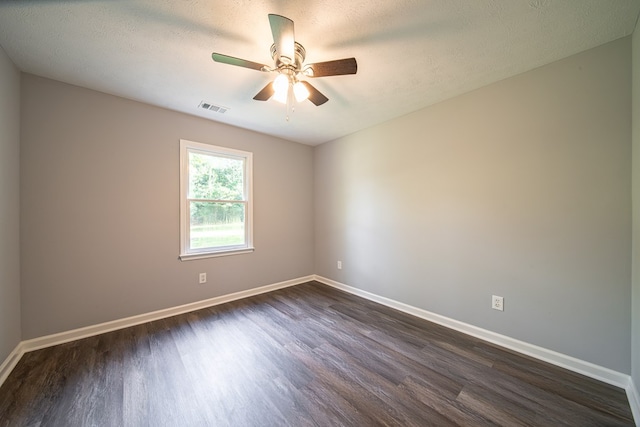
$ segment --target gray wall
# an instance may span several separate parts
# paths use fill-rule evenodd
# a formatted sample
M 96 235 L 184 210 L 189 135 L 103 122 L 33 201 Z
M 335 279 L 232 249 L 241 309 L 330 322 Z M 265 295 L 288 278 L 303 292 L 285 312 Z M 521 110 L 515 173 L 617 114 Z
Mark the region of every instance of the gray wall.
M 316 223 L 315 273 L 339 282 L 622 372 L 630 374 L 631 312 L 631 114 L 631 41 L 628 37 L 317 147 L 314 156 Z M 490 308 L 491 294 L 505 297 L 504 313 Z M 343 270 L 336 270 L 336 260 L 343 260 Z
M 30 75 L 22 75 L 21 176 L 22 290 L 22 314 L 23 340 L 174 306 L 313 274 L 313 249 L 312 148 L 210 121 Z M 178 261 L 179 245 L 179 142 L 181 138 L 254 152 L 254 253 L 182 262 Z M 208 284 L 198 285 L 199 272 L 208 272 Z
M 632 50 L 633 98 L 632 114 L 633 120 L 632 127 L 633 149 L 633 265 L 632 332 L 632 376 L 636 389 L 640 392 L 640 20 L 636 26 L 633 36 Z
M 20 308 L 20 265 L 19 218 L 19 186 L 20 98 L 20 73 L 6 55 L 4 51 L 0 46 L 0 365 L 21 340 Z

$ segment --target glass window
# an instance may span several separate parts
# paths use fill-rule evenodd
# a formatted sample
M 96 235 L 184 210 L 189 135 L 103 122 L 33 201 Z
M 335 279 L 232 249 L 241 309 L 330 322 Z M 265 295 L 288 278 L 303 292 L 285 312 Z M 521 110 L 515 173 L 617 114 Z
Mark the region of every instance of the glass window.
M 252 251 L 252 220 L 251 191 L 252 153 L 189 141 L 180 140 L 180 158 L 181 164 L 180 185 L 181 251 L 180 256 L 182 260 L 241 253 Z

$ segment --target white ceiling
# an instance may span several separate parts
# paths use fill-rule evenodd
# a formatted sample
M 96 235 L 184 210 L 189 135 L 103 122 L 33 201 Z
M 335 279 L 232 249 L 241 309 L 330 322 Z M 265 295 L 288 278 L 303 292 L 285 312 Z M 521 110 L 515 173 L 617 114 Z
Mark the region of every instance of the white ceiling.
M 0 45 L 22 71 L 226 123 L 310 145 L 322 143 L 616 39 L 632 33 L 640 10 L 640 0 L 300 0 L 37 0 L 0 0 Z M 331 100 L 318 108 L 307 101 L 299 105 L 288 123 L 284 106 L 272 100 L 265 102 L 251 100 L 275 75 L 213 62 L 212 51 L 271 65 L 269 49 L 273 42 L 267 14 L 284 15 L 295 22 L 295 37 L 307 50 L 307 63 L 351 57 L 358 59 L 358 74 L 320 78 L 309 81 Z M 197 108 L 202 101 L 231 108 L 224 115 Z

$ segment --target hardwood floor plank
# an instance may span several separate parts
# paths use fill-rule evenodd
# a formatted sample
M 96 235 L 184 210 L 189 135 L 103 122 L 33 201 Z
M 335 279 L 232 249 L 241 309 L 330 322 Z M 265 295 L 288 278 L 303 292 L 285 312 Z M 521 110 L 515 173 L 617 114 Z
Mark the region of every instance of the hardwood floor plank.
M 150 385 L 147 377 L 148 365 L 151 355 L 151 349 L 148 335 L 147 324 L 142 324 L 124 330 L 125 333 L 124 338 L 126 343 L 123 347 L 123 370 L 122 374 L 123 380 L 123 408 L 122 413 L 124 427 L 148 426 L 151 417 L 149 401 L 148 397 L 150 393 L 148 388 Z
M 329 363 L 340 371 L 342 375 L 361 389 L 367 390 L 380 401 L 385 411 L 391 414 L 394 421 L 404 426 L 413 425 L 419 426 L 424 425 L 426 419 L 439 425 L 445 425 L 449 423 L 447 418 L 428 407 L 416 401 L 397 384 L 386 379 L 368 365 L 360 360 L 334 347 L 328 346 L 324 348 L 314 350 L 324 361 Z
M 434 387 L 429 383 L 425 383 L 421 377 L 408 376 L 401 385 L 404 390 L 415 399 L 445 417 L 448 421 L 442 425 L 475 426 L 490 426 L 495 425 L 481 415 L 457 401 L 455 397 L 453 398 L 445 394 L 441 393 L 440 389 Z M 429 422 L 429 417 L 425 419 Z
M 300 285 L 25 354 L 0 389 L 0 426 L 310 426 L 449 426 L 521 425 L 538 426 L 632 426 L 633 421 L 624 390 L 613 387 L 375 303 L 315 282 Z
M 456 400 L 467 408 L 480 415 L 486 419 L 497 425 L 514 426 L 529 426 L 535 418 L 535 414 L 528 408 L 501 399 L 499 407 L 495 405 L 495 401 L 491 399 L 484 389 L 479 388 L 472 386 L 466 386 L 458 396 Z

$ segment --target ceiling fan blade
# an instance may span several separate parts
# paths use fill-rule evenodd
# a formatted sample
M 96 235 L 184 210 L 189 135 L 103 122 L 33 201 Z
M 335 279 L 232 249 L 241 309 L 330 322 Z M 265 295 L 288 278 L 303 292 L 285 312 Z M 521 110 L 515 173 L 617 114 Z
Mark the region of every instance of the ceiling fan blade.
M 308 98 L 311 102 L 317 106 L 319 106 L 327 102 L 328 98 L 320 92 L 314 87 L 309 83 L 305 81 L 300 82 L 306 87 L 309 92 L 309 96 Z
M 275 92 L 272 81 L 271 83 L 270 81 L 264 88 L 253 97 L 254 100 L 262 101 L 266 101 L 271 98 L 271 97 Z
M 274 14 L 270 14 L 268 15 L 278 59 L 285 64 L 295 64 L 295 56 L 294 45 L 295 41 L 294 34 L 294 24 L 292 20 L 283 16 Z
M 265 71 L 269 68 L 265 65 L 250 61 L 230 56 L 217 53 L 212 53 L 212 58 L 214 61 L 227 64 L 256 70 L 261 71 Z
M 340 75 L 355 74 L 357 73 L 357 63 L 355 58 L 347 58 L 343 59 L 309 64 L 304 68 L 304 74 L 309 77 L 320 77 Z

